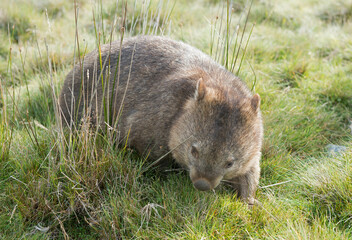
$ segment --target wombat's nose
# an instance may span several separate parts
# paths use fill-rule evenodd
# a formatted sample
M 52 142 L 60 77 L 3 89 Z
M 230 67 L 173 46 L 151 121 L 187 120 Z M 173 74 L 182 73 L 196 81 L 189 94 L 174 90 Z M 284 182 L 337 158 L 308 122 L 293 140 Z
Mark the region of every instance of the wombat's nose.
M 197 189 L 202 191 L 206 191 L 211 189 L 210 183 L 206 180 L 204 179 L 200 179 L 198 180 L 193 183 L 195 188 L 197 188 Z

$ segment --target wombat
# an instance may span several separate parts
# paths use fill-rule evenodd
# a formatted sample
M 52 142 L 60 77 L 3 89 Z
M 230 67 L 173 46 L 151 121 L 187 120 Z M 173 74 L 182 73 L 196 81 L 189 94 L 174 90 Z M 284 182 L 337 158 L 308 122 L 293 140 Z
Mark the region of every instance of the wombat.
M 115 127 L 121 137 L 126 138 L 128 145 L 134 148 L 140 153 L 148 153 L 150 158 L 155 160 L 170 153 L 176 162 L 188 170 L 192 182 L 195 188 L 204 191 L 216 188 L 221 181 L 230 182 L 242 199 L 250 205 L 254 203 L 254 195 L 259 181 L 261 149 L 263 134 L 263 129 L 260 108 L 260 98 L 258 94 L 253 95 L 241 80 L 199 50 L 184 43 L 157 36 L 137 36 L 101 46 L 101 51 L 96 50 L 86 55 L 81 64 L 77 64 L 66 78 L 59 99 L 62 121 L 66 125 L 73 127 L 86 115 L 94 125 Z

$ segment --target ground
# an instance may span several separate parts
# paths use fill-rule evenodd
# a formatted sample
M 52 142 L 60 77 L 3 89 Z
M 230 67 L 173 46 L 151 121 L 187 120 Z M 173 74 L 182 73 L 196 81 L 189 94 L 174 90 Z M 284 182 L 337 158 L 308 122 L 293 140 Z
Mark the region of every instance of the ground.
M 81 1 L 4 0 L 0 10 L 0 239 L 47 239 L 51 238 L 72 239 L 120 238 L 125 239 L 343 239 L 352 239 L 352 63 L 352 1 L 315 0 L 299 1 L 262 0 L 248 1 L 193 0 L 165 1 L 117 1 Z M 265 133 L 261 162 L 262 172 L 257 197 L 260 204 L 251 209 L 236 198 L 229 187 L 222 185 L 213 192 L 201 192 L 194 189 L 185 171 L 173 168 L 168 173 L 148 168 L 150 161 L 120 144 L 117 148 L 113 134 L 102 135 L 84 130 L 76 134 L 63 134 L 57 121 L 56 102 L 65 76 L 80 58 L 103 43 L 138 34 L 160 34 L 188 43 L 207 53 L 243 79 L 252 90 L 260 94 Z M 327 150 L 328 143 L 345 147 L 342 152 L 334 153 Z

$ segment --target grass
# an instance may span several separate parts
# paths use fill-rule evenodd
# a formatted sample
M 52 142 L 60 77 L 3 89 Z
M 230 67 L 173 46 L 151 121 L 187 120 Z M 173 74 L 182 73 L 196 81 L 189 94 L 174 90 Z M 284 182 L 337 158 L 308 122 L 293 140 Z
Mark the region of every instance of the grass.
M 320 19 L 328 23 L 333 24 L 338 24 L 342 25 L 346 23 L 351 20 L 352 16 L 352 3 L 350 2 L 339 1 L 332 3 L 327 7 L 321 11 L 319 15 L 318 15 Z
M 253 1 L 248 19 L 250 1 L 237 1 L 228 9 L 226 2 L 217 0 L 164 2 L 152 1 L 128 1 L 127 6 L 121 1 L 77 1 L 77 8 L 63 1 L 4 1 L 0 14 L 0 239 L 95 239 L 99 238 L 134 239 L 351 239 L 352 235 L 351 141 L 352 91 L 350 62 L 352 58 L 350 1 Z M 65 76 L 79 58 L 103 43 L 141 33 L 163 34 L 189 43 L 207 53 L 236 73 L 261 96 L 265 129 L 260 186 L 256 195 L 261 204 L 250 210 L 234 196 L 230 188 L 222 185 L 214 192 L 201 192 L 194 189 L 186 173 L 177 169 L 166 172 L 148 168 L 150 162 L 122 144 L 117 148 L 113 133 L 102 135 L 85 122 L 81 131 L 71 133 L 61 129 L 56 120 L 55 103 Z M 329 143 L 347 146 L 347 150 L 339 155 L 332 155 L 324 148 Z
M 351 209 L 352 205 L 351 198 L 352 191 L 350 181 L 351 183 L 351 177 L 350 173 L 351 169 L 351 159 L 348 154 L 340 156 L 335 156 L 334 159 L 328 158 L 318 159 L 311 159 L 312 164 L 308 164 L 305 166 L 305 170 L 298 174 L 301 180 L 298 180 L 304 190 L 302 194 L 306 196 L 311 202 L 310 206 L 313 216 L 328 216 L 331 221 L 336 223 L 337 227 L 344 229 L 351 229 Z

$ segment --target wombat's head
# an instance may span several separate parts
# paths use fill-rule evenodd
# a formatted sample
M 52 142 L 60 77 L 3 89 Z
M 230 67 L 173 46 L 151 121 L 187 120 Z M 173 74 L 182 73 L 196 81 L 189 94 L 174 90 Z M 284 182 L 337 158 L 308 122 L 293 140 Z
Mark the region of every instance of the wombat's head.
M 169 146 L 176 161 L 188 169 L 190 173 L 190 177 L 196 189 L 203 190 L 203 191 L 212 189 L 219 185 L 221 180 L 229 180 L 247 172 L 249 168 L 259 161 L 263 131 L 261 116 L 259 108 L 260 102 L 260 98 L 258 94 L 252 96 L 244 97 L 236 96 L 236 93 L 229 91 L 229 89 L 213 87 L 202 79 L 198 79 L 197 85 L 194 98 L 190 99 L 186 104 L 183 114 L 176 120 L 171 130 Z

